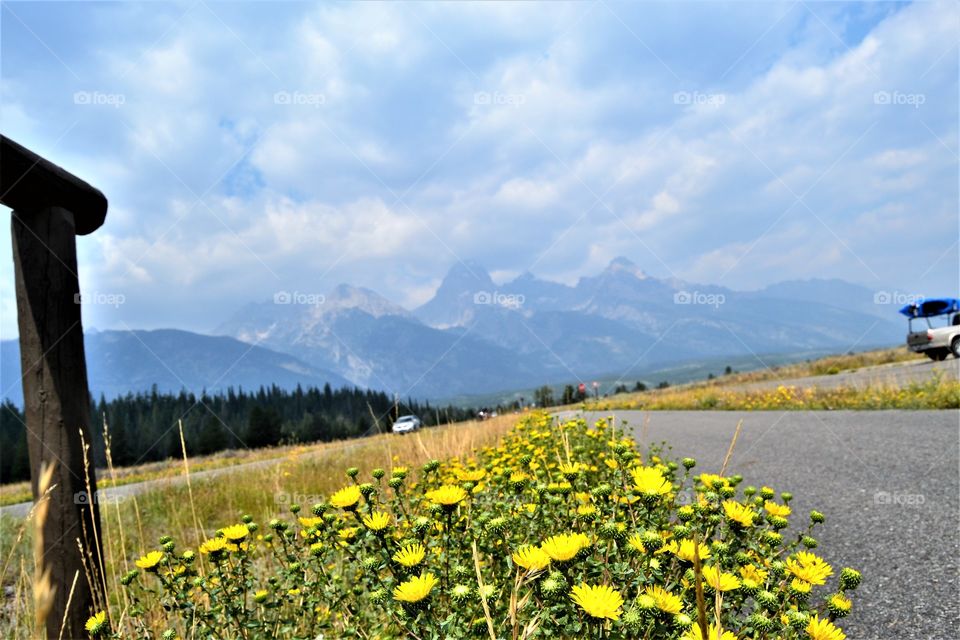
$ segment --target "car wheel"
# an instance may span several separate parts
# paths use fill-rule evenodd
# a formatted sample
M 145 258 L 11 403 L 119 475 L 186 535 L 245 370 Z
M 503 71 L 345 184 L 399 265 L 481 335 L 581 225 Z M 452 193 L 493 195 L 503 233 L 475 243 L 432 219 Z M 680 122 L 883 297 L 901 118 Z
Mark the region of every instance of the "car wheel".
M 960 359 L 960 336 L 955 336 L 952 341 L 950 347 L 950 351 L 954 357 Z

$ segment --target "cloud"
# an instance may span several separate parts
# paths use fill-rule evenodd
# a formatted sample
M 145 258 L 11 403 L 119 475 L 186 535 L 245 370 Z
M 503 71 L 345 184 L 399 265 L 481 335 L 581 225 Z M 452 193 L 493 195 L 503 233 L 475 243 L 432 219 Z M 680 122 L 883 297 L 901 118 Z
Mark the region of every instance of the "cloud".
M 706 5 L 557 4 L 361 5 L 77 5 L 55 15 L 23 4 L 16 13 L 54 52 L 47 51 L 17 19 L 3 22 L 2 114 L 7 133 L 104 189 L 111 206 L 106 227 L 80 243 L 84 288 L 129 291 L 122 309 L 84 309 L 86 322 L 102 326 L 177 326 L 206 329 L 250 299 L 267 299 L 277 288 L 312 290 L 348 280 L 410 305 L 423 302 L 452 263 L 473 259 L 501 275 L 533 270 L 540 276 L 570 281 L 623 253 L 652 275 L 751 288 L 777 280 L 823 275 L 885 286 L 955 290 L 957 129 L 956 5 Z M 123 105 L 75 103 L 76 91 L 123 96 Z M 86 38 L 57 36 L 65 20 Z M 11 289 L 0 285 L 0 308 L 11 308 Z M 1 330 L 15 330 L 7 313 Z

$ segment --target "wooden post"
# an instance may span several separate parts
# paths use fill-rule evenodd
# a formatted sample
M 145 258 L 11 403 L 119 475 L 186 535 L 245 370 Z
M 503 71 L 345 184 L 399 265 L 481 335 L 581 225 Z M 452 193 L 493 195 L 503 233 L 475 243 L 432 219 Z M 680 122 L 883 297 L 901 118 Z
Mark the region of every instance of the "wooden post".
M 0 136 L 0 203 L 13 208 L 12 237 L 25 415 L 33 494 L 36 502 L 41 464 L 56 463 L 46 518 L 43 523 L 43 554 L 34 575 L 49 570 L 55 592 L 46 622 L 47 638 L 86 638 L 84 625 L 89 615 L 104 604 L 103 559 L 93 460 L 89 461 L 89 477 L 85 471 L 83 443 L 90 444 L 90 407 L 83 338 L 76 250 L 76 235 L 90 233 L 103 223 L 108 205 L 100 191 L 7 138 Z
M 73 215 L 67 210 L 55 207 L 25 217 L 13 212 L 12 235 L 28 448 L 31 470 L 39 470 L 44 462 L 57 465 L 46 519 L 43 525 L 44 565 L 49 567 L 56 590 L 47 625 L 48 638 L 57 638 L 75 573 L 79 574 L 62 638 L 81 638 L 85 634 L 83 624 L 94 607 L 94 590 L 100 589 L 102 559 L 93 460 L 89 461 L 90 477 L 85 479 L 83 443 L 91 443 L 89 428 L 90 408 L 81 319 Z M 37 472 L 31 476 L 34 499 L 38 497 Z M 84 546 L 86 558 L 82 556 L 77 540 Z

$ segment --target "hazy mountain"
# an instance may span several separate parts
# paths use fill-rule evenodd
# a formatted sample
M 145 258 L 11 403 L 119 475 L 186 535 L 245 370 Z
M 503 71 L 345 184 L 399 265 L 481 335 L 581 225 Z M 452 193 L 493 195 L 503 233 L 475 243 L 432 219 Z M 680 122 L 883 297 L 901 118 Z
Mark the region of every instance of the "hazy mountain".
M 546 383 L 582 380 L 607 375 L 636 375 L 653 369 L 726 358 L 750 357 L 760 364 L 766 354 L 851 350 L 900 343 L 904 329 L 893 305 L 874 304 L 874 293 L 866 288 L 836 280 L 791 281 L 751 293 L 651 277 L 626 258 L 617 258 L 599 273 L 581 277 L 574 286 L 543 280 L 528 272 L 499 286 L 478 263 L 455 263 L 432 299 L 411 312 L 368 289 L 342 285 L 325 294 L 278 293 L 273 300 L 245 305 L 214 331 L 221 338 L 174 330 L 89 333 L 86 338 L 91 391 L 112 396 L 157 385 L 160 390 L 214 390 L 236 387 L 354 384 L 418 398 L 443 398 L 534 387 Z M 8 397 L 19 399 L 19 355 L 16 341 L 0 342 L 3 382 Z
M 458 262 L 448 272 L 431 300 L 415 310 L 414 315 L 429 325 L 439 328 L 454 326 L 462 326 L 469 323 L 479 306 L 497 296 L 497 288 L 486 269 L 474 262 Z
M 891 313 L 907 302 L 898 300 L 906 294 L 890 290 L 874 290 L 838 279 L 809 279 L 785 281 L 767 286 L 755 294 L 759 297 L 772 297 L 795 301 L 814 302 L 887 318 L 891 317 Z
M 224 336 L 217 337 L 170 329 L 149 331 L 116 331 L 86 332 L 85 347 L 90 391 L 98 399 L 101 393 L 110 398 L 130 392 L 149 391 L 155 384 L 159 391 L 179 392 L 182 388 L 197 393 L 205 389 L 209 392 L 234 388 L 254 389 L 272 384 L 292 390 L 298 384 L 305 386 L 322 386 L 327 383 L 336 388 L 353 385 L 350 381 L 337 374 L 306 363 L 291 355 L 277 352 Z M 0 367 L 4 396 L 22 406 L 22 395 L 19 344 L 18 340 L 0 341 Z
M 560 380 L 572 381 L 606 373 L 617 374 L 713 358 L 824 350 L 844 351 L 900 342 L 903 330 L 894 313 L 881 316 L 862 302 L 873 295 L 868 289 L 839 281 L 812 281 L 774 285 L 761 292 L 736 292 L 731 289 L 653 278 L 631 261 L 620 256 L 598 274 L 583 276 L 574 286 L 543 280 L 528 272 L 498 286 L 481 264 L 455 263 L 430 300 L 409 313 L 373 292 L 341 285 L 320 304 L 279 304 L 271 302 L 247 305 L 216 331 L 293 354 L 320 368 L 332 370 L 358 384 L 421 397 L 441 397 L 525 387 Z
M 340 285 L 320 304 L 306 304 L 269 302 L 249 304 L 217 328 L 214 333 L 229 335 L 245 341 L 259 340 L 260 344 L 296 355 L 319 367 L 336 371 L 359 385 L 383 390 L 403 396 L 433 397 L 470 392 L 477 388 L 496 390 L 510 389 L 542 371 L 558 372 L 556 367 L 531 360 L 527 362 L 522 355 L 487 341 L 471 330 L 460 326 L 447 330 L 428 326 L 373 292 Z M 484 283 L 461 264 L 446 280 L 459 282 L 448 287 L 448 291 L 468 289 L 472 300 L 475 283 Z M 448 301 L 449 312 L 445 317 L 450 320 L 458 319 L 459 309 L 467 307 L 453 296 Z M 492 285 L 485 271 L 478 269 L 477 275 L 482 273 Z

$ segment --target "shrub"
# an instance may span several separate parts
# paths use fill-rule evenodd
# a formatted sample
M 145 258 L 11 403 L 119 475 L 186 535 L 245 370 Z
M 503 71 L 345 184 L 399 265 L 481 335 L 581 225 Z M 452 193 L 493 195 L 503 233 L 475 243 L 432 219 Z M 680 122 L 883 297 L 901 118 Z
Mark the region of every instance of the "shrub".
M 523 418 L 499 447 L 482 449 L 472 457 L 428 462 L 416 474 L 403 467 L 373 471 L 369 480 L 350 467 L 343 488 L 318 505 L 291 505 L 291 515 L 260 524 L 247 517 L 218 531 L 198 548 L 181 551 L 166 536 L 123 580 L 131 604 L 123 625 L 143 638 L 159 627 L 163 638 L 353 638 L 582 637 L 700 639 L 705 628 L 709 638 L 844 638 L 833 622 L 850 611 L 849 593 L 859 584 L 859 574 L 850 568 L 838 572 L 810 550 L 818 545 L 811 532 L 825 518 L 815 511 L 796 536 L 786 536 L 792 495 L 741 486 L 742 477 L 693 472 L 695 460 L 668 461 L 657 447 L 643 454 L 606 419 L 589 426 L 582 419 L 557 424 L 546 414 L 536 413 Z M 121 637 L 107 617 L 99 613 L 87 625 L 91 635 Z M 819 594 L 834 577 L 839 581 L 826 595 Z

